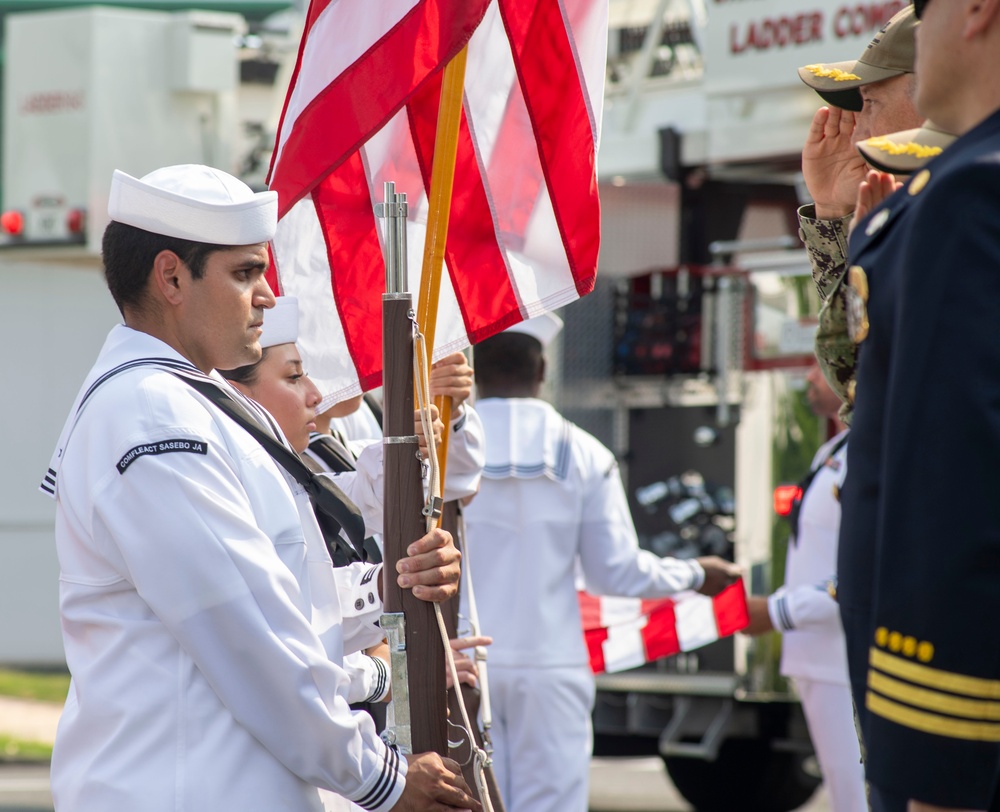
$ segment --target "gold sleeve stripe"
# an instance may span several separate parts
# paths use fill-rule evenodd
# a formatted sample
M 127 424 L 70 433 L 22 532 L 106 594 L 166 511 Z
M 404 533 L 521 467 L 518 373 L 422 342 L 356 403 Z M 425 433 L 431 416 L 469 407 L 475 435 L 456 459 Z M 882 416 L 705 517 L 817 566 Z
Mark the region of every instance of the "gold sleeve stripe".
M 868 686 L 882 695 L 915 706 L 955 716 L 959 716 L 977 720 L 1000 721 L 1000 702 L 967 699 L 911 685 L 894 679 L 876 671 L 869 671 Z
M 870 651 L 870 665 L 882 671 L 909 681 L 936 689 L 983 699 L 1000 699 L 1000 681 L 968 676 L 929 667 L 893 655 L 873 647 Z
M 872 712 L 896 724 L 923 732 L 953 738 L 978 741 L 1000 742 L 1000 723 L 964 721 L 906 707 L 869 691 L 866 697 L 866 706 Z

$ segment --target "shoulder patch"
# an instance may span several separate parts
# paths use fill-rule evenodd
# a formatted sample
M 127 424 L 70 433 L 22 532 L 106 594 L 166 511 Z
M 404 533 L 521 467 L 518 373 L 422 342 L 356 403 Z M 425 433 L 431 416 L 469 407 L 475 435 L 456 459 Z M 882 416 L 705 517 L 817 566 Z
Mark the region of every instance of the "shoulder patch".
M 192 439 L 170 439 L 137 446 L 130 450 L 115 464 L 119 474 L 123 474 L 134 461 L 142 456 L 149 455 L 157 455 L 166 453 L 183 452 L 207 455 L 207 441 Z

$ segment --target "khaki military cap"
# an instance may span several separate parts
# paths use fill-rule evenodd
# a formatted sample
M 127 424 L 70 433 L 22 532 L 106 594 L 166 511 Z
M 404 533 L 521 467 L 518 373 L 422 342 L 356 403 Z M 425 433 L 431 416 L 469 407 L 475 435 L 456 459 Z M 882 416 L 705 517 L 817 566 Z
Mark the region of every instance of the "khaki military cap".
M 957 138 L 938 127 L 928 120 L 919 128 L 867 139 L 857 144 L 857 148 L 869 165 L 881 171 L 899 174 L 913 174 L 948 147 Z
M 834 106 L 857 112 L 862 111 L 863 101 L 858 88 L 913 71 L 915 54 L 915 29 L 918 21 L 914 15 L 912 5 L 908 4 L 888 21 L 867 46 L 865 52 L 857 60 L 809 65 L 799 68 L 797 72 L 804 83 L 815 90 L 826 102 Z

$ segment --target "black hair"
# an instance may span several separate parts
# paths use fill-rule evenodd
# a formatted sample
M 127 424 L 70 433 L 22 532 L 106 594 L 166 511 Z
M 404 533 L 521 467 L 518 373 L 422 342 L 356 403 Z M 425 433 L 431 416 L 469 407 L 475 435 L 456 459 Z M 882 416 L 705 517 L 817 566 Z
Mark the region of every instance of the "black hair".
M 221 375 L 231 382 L 249 387 L 254 386 L 257 381 L 260 367 L 267 356 L 270 347 L 263 347 L 260 359 L 254 363 L 230 370 L 218 370 Z
M 123 315 L 126 307 L 142 309 L 149 277 L 156 256 L 163 250 L 173 251 L 189 268 L 193 278 L 200 279 L 204 274 L 206 259 L 215 251 L 226 250 L 226 246 L 193 241 L 157 234 L 129 225 L 112 220 L 105 230 L 102 242 L 102 256 L 106 282 L 113 298 Z
M 542 345 L 537 339 L 523 333 L 510 333 L 504 332 L 483 341 L 475 346 L 475 377 L 478 385 L 487 387 L 490 389 L 531 386 L 538 383 L 543 365 Z

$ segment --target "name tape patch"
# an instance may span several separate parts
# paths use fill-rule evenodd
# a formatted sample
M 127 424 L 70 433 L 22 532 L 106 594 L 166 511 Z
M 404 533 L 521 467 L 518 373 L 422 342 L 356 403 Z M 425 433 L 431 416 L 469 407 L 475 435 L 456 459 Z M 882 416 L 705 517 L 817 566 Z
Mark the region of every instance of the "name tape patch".
M 207 443 L 201 440 L 187 439 L 171 439 L 137 446 L 127 452 L 119 461 L 116 466 L 120 474 L 124 474 L 128 467 L 137 459 L 146 455 L 157 455 L 166 453 L 183 452 L 207 455 Z

